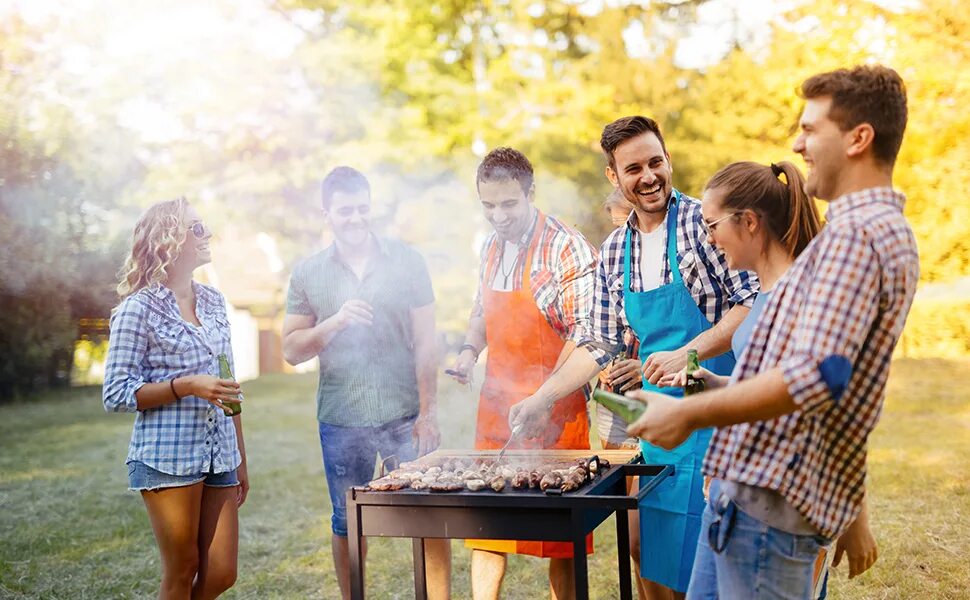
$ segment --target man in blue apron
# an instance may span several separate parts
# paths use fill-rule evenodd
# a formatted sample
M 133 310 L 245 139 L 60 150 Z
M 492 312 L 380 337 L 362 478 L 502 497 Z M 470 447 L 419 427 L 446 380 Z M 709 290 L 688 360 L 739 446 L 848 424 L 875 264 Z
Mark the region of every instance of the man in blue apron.
M 754 300 L 758 286 L 753 274 L 728 270 L 723 255 L 709 243 L 703 224 L 699 201 L 675 190 L 671 184 L 672 168 L 658 124 L 650 118 L 632 115 L 606 125 L 600 142 L 608 162 L 605 175 L 635 208 L 626 223 L 612 232 L 603 244 L 598 267 L 590 336 L 537 392 L 521 402 L 514 419 L 529 426 L 547 414 L 556 401 L 584 383 L 605 367 L 621 348 L 623 328 L 630 326 L 641 341 L 640 358 L 644 365 L 644 389 L 678 397 L 683 394 L 680 388 L 657 388 L 656 383 L 664 375 L 685 368 L 688 349 L 696 348 L 704 366 L 713 373 L 730 374 L 734 364 L 729 341 Z M 669 452 L 640 440 L 646 463 L 676 465 L 676 473 L 640 504 L 640 551 L 641 597 L 662 598 L 687 591 L 704 505 L 700 468 L 711 434 L 710 429 L 695 432 L 683 443 Z

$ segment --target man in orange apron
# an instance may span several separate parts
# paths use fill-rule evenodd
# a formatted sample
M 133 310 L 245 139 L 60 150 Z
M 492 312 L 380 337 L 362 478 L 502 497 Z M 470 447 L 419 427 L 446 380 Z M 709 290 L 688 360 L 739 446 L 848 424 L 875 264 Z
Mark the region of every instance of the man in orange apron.
M 477 187 L 485 216 L 495 230 L 483 247 L 479 292 L 471 315 L 469 331 L 455 366 L 456 379 L 466 384 L 480 352 L 487 346 L 489 350 L 478 413 L 475 446 L 479 449 L 501 449 L 510 438 L 509 414 L 511 406 L 535 392 L 572 351 L 589 327 L 596 261 L 595 250 L 579 232 L 534 208 L 533 167 L 523 154 L 511 148 L 498 148 L 489 153 L 478 168 Z M 498 599 L 508 552 L 550 558 L 550 583 L 554 599 L 573 598 L 572 544 L 567 542 L 532 542 L 508 540 L 470 540 L 465 543 L 473 549 L 471 572 L 474 599 Z M 544 427 L 527 438 L 512 440 L 512 448 L 589 449 L 589 428 L 586 390 L 581 386 L 564 397 L 547 416 Z M 587 538 L 587 553 L 592 553 L 592 537 Z

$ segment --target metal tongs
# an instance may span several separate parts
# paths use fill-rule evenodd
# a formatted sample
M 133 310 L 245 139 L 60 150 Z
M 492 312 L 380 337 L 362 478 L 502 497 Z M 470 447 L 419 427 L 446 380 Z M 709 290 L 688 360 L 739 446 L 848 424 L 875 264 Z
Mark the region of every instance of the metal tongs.
M 505 454 L 508 448 L 515 437 L 521 430 L 523 425 L 520 423 L 514 427 L 511 431 L 510 437 L 501 450 L 495 462 L 496 467 L 501 461 Z

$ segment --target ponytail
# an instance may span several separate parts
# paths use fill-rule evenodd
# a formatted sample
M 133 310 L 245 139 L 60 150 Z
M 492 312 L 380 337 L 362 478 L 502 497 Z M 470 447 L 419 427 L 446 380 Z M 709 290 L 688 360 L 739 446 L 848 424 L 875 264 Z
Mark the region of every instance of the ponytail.
M 780 175 L 785 177 L 789 217 L 786 228 L 779 240 L 793 258 L 799 256 L 813 238 L 818 234 L 821 229 L 820 217 L 816 206 L 814 202 L 805 191 L 805 180 L 798 168 L 789 161 L 784 161 L 778 165 L 772 164 L 772 171 L 780 170 Z

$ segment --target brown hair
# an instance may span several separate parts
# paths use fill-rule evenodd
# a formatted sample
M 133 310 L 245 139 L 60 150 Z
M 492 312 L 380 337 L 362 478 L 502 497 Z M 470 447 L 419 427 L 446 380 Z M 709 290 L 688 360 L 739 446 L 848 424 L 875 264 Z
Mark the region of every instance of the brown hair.
M 492 150 L 484 157 L 477 170 L 476 187 L 483 181 L 495 181 L 509 179 L 518 182 L 524 193 L 528 195 L 532 187 L 534 179 L 534 172 L 532 164 L 524 154 L 510 147 L 500 147 Z
M 663 152 L 667 154 L 664 140 L 658 123 L 653 119 L 637 115 L 620 118 L 605 126 L 601 136 L 600 146 L 609 163 L 610 167 L 615 168 L 614 152 L 621 143 L 643 134 L 652 133 L 658 138 Z
M 895 70 L 881 65 L 865 65 L 818 74 L 804 81 L 801 87 L 801 97 L 808 99 L 830 96 L 832 100 L 828 118 L 837 124 L 842 131 L 847 131 L 863 123 L 869 123 L 874 130 L 873 153 L 877 160 L 890 166 L 894 164 L 900 148 L 907 121 L 907 101 L 905 84 Z
M 362 191 L 366 191 L 370 195 L 370 186 L 366 177 L 360 171 L 348 166 L 338 166 L 332 170 L 326 175 L 321 184 L 321 190 L 322 206 L 325 210 L 329 210 L 334 196 L 337 192 L 346 193 L 352 193 Z
M 726 211 L 752 210 L 764 218 L 770 236 L 779 241 L 792 257 L 797 257 L 821 229 L 820 219 L 817 207 L 804 190 L 804 177 L 795 165 L 788 161 L 768 166 L 752 162 L 735 162 L 719 170 L 706 184 L 705 190 L 715 190 L 725 194 L 721 204 Z M 780 175 L 785 176 L 785 181 L 781 180 Z
M 167 277 L 167 270 L 179 255 L 179 251 L 187 236 L 187 227 L 185 223 L 185 215 L 188 204 L 183 196 L 172 200 L 159 202 L 148 208 L 135 225 L 132 247 L 123 267 L 119 273 L 120 282 L 117 288 L 118 295 L 124 298 L 144 288 L 163 282 Z

